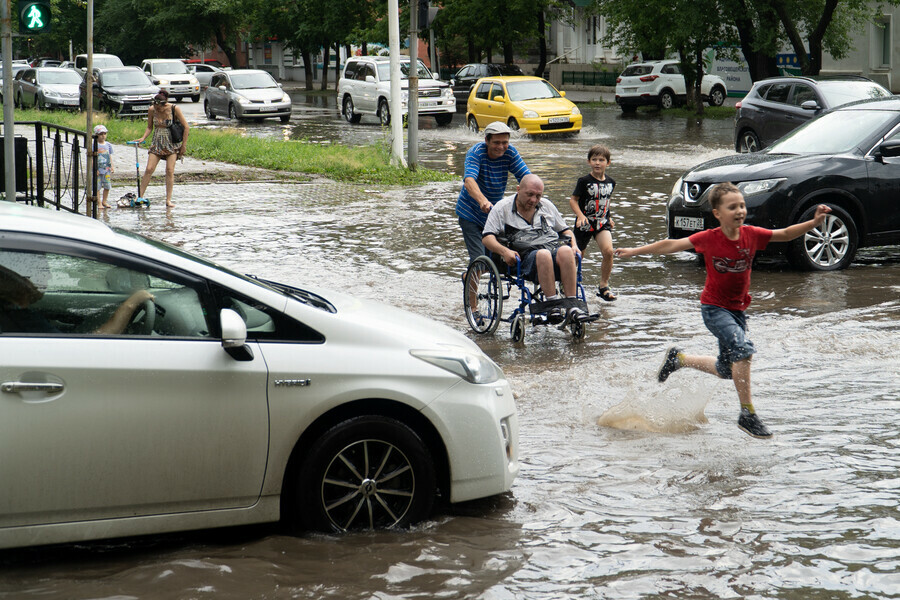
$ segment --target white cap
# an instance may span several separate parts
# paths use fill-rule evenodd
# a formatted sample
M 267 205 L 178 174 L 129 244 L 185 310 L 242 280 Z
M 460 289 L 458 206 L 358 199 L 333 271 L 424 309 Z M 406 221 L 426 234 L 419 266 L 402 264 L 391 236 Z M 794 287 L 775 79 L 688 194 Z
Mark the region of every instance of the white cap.
M 100 124 L 100 125 L 95 126 L 93 131 L 95 135 L 98 135 L 102 133 L 108 133 L 107 129 L 104 125 Z
M 486 126 L 484 130 L 485 135 L 502 134 L 511 134 L 511 129 L 504 123 L 499 121 L 495 121 Z

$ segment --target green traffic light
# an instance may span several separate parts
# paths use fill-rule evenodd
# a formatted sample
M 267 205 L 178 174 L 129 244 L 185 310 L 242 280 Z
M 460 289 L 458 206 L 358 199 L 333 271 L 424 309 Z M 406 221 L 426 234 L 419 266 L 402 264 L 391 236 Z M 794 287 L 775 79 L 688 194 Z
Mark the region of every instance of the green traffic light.
M 50 30 L 50 6 L 45 2 L 19 2 L 20 25 L 23 30 L 29 32 L 43 32 Z
M 28 10 L 26 17 L 26 27 L 30 30 L 38 30 L 44 28 L 43 14 L 39 6 L 32 4 Z

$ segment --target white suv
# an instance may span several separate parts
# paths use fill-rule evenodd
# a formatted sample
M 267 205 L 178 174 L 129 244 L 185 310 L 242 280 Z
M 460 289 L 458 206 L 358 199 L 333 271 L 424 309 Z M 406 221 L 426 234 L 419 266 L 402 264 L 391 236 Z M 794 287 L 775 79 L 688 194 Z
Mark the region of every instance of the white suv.
M 349 123 L 358 123 L 363 113 L 377 116 L 385 127 L 390 123 L 390 58 L 369 56 L 348 59 L 341 77 L 338 83 L 337 94 L 344 117 Z M 456 110 L 456 101 L 451 87 L 446 83 L 438 80 L 420 60 L 418 66 L 418 111 L 420 115 L 434 116 L 439 126 L 449 125 Z M 408 109 L 408 76 L 410 69 L 409 57 L 400 57 L 402 114 L 406 116 Z
M 685 101 L 686 95 L 686 86 L 679 61 L 675 60 L 651 61 L 629 65 L 616 80 L 615 99 L 624 113 L 633 112 L 641 105 L 657 105 L 661 108 L 671 108 Z M 701 86 L 701 97 L 711 106 L 721 106 L 727 94 L 727 90 L 724 80 L 717 76 L 705 74 Z
M 198 80 L 188 69 L 185 63 L 179 59 L 145 59 L 141 65 L 141 69 L 149 76 L 151 81 L 169 94 L 169 97 L 175 101 L 190 97 L 195 103 L 200 101 L 200 85 Z

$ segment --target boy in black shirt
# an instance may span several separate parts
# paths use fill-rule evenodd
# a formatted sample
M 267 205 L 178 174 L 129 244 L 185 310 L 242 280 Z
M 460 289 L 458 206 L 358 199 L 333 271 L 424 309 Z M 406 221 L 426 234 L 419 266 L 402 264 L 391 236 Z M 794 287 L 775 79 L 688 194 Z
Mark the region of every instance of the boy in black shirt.
M 617 297 L 609 290 L 609 281 L 614 256 L 611 232 L 614 225 L 609 208 L 610 199 L 616 182 L 606 174 L 611 156 L 609 149 L 601 145 L 595 145 L 588 151 L 588 160 L 591 170 L 589 174 L 578 179 L 575 189 L 570 199 L 570 205 L 576 216 L 575 236 L 578 247 L 583 254 L 592 237 L 596 240 L 602 254 L 601 277 L 597 295 L 606 301 L 614 301 Z

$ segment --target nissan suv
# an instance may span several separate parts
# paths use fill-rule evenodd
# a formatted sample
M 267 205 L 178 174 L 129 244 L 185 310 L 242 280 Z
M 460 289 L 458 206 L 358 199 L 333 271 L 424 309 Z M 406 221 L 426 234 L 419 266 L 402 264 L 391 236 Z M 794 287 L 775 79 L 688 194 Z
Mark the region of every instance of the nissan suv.
M 190 73 L 185 63 L 179 59 L 146 59 L 142 62 L 141 67 L 153 83 L 168 93 L 169 97 L 175 101 L 185 98 L 191 98 L 195 103 L 200 101 L 200 84 L 196 77 Z
M 616 80 L 615 95 L 616 102 L 625 113 L 634 112 L 640 105 L 655 105 L 664 109 L 671 108 L 683 103 L 686 98 L 686 85 L 679 61 L 675 60 L 665 60 L 630 64 Z M 717 76 L 704 74 L 701 84 L 701 98 L 711 106 L 721 106 L 728 92 L 724 80 Z
M 390 123 L 390 58 L 370 56 L 348 59 L 341 77 L 338 83 L 337 94 L 344 118 L 350 123 L 358 123 L 364 114 L 377 116 L 384 127 Z M 426 116 L 433 116 L 439 126 L 449 125 L 456 109 L 456 101 L 451 87 L 446 83 L 438 80 L 421 61 L 418 61 L 418 114 Z M 408 78 L 410 70 L 410 61 L 408 57 L 400 57 L 401 83 L 401 100 L 402 112 L 405 118 L 408 110 Z

